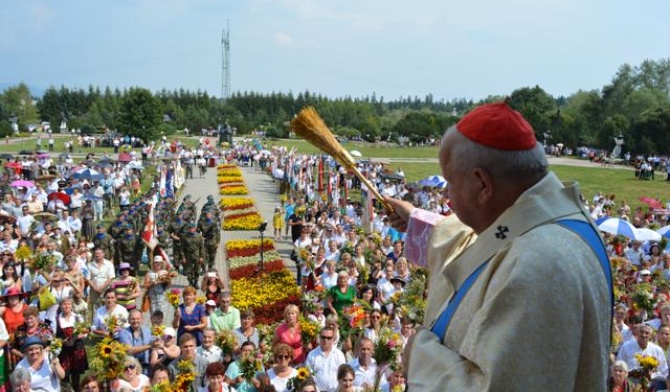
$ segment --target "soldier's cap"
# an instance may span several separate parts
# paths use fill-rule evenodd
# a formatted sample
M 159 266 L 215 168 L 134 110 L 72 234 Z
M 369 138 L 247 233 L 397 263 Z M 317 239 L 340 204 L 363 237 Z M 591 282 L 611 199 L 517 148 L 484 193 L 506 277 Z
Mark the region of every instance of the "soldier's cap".
M 207 198 L 208 201 L 212 201 L 213 203 L 214 199 L 212 195 L 208 195 Z
M 125 230 L 133 230 L 133 226 L 131 225 L 126 225 L 125 228 Z
M 189 230 L 191 228 L 196 228 L 197 226 L 198 225 L 194 222 L 190 222 L 188 225 Z
M 97 229 L 104 228 L 104 225 L 103 224 L 99 224 L 95 227 L 97 227 Z

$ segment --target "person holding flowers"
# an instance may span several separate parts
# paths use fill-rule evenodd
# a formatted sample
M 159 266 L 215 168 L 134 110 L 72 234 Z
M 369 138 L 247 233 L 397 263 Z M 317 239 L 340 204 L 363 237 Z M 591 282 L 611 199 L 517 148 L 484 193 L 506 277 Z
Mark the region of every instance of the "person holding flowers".
M 373 357 L 374 349 L 374 342 L 366 337 L 364 337 L 359 340 L 358 347 L 358 357 L 348 363 L 355 372 L 355 377 L 353 382 L 354 386 L 369 388 L 375 386 L 375 378 L 377 375 L 378 367 L 376 362 Z M 382 375 L 379 387 L 383 387 L 387 383 L 386 378 Z
M 144 277 L 143 285 L 146 291 L 145 294 L 148 297 L 150 305 L 150 310 L 152 314 L 157 310 L 161 310 L 164 314 L 168 308 L 165 297 L 165 293 L 171 283 L 171 280 L 168 272 L 165 267 L 165 262 L 162 256 L 156 255 L 153 260 L 153 263 L 151 271 L 147 272 Z
M 36 336 L 31 336 L 24 340 L 21 346 L 21 350 L 24 355 L 23 359 L 16 365 L 16 369 L 24 369 L 28 370 L 31 376 L 31 381 L 30 388 L 35 391 L 54 392 L 61 392 L 61 387 L 60 382 L 65 376 L 65 371 L 61 365 L 58 356 L 49 356 L 45 348 L 45 344 L 43 340 Z
M 0 314 L 6 326 L 7 330 L 10 335 L 13 335 L 17 328 L 24 323 L 23 311 L 29 306 L 21 300 L 22 295 L 20 290 L 16 288 L 11 288 L 7 290 L 5 297 L 7 303 L 0 307 Z
M 145 375 L 149 375 L 149 369 L 150 357 L 149 359 L 150 350 L 154 345 L 154 341 L 161 338 L 153 335 L 148 327 L 142 325 L 143 320 L 141 310 L 134 309 L 129 312 L 129 326 L 121 330 L 118 337 L 119 341 L 127 346 L 127 353 L 137 359 L 141 367 L 140 370 Z
M 78 327 L 82 325 L 85 321 L 83 317 L 73 312 L 73 300 L 70 296 L 63 299 L 60 303 L 58 312 L 53 323 L 56 327 L 56 338 L 63 340 L 63 345 L 59 357 L 61 364 L 65 370 L 65 375 L 69 385 L 74 386 L 79 385 L 80 376 L 88 370 L 88 360 L 84 342 L 87 336 L 87 332 Z
M 114 289 L 110 288 L 105 291 L 103 296 L 105 303 L 105 305 L 97 309 L 94 316 L 93 327 L 93 335 L 100 338 L 109 337 L 115 337 L 124 328 L 128 326 L 127 321 L 129 316 L 127 310 L 123 306 L 116 304 L 116 294 Z
M 200 387 L 204 386 L 204 374 L 208 364 L 205 359 L 196 355 L 196 338 L 191 334 L 187 332 L 179 338 L 179 344 L 182 354 L 168 365 L 172 380 L 178 377 L 180 373 L 187 369 L 191 369 L 194 373 L 195 379 L 191 382 L 192 389 L 196 389 Z
M 150 365 L 153 370 L 159 365 L 168 366 L 166 365 L 181 355 L 181 350 L 176 341 L 176 331 L 171 327 L 166 327 L 162 332 L 162 336 L 157 336 L 156 333 L 152 333 L 153 336 L 158 337 L 154 342 L 154 345 L 150 354 Z
M 608 392 L 632 392 L 633 388 L 632 384 L 628 382 L 628 366 L 625 361 L 619 360 L 614 363 L 612 367 L 612 374 L 608 381 Z
M 293 304 L 286 305 L 284 312 L 284 322 L 277 327 L 272 343 L 273 348 L 282 343 L 291 347 L 293 356 L 292 363 L 297 364 L 303 363 L 306 357 L 301 336 L 301 331 L 299 321 L 299 308 Z
M 276 392 L 289 392 L 287 385 L 290 379 L 297 376 L 298 373 L 296 369 L 290 365 L 292 357 L 294 359 L 294 353 L 292 348 L 286 344 L 280 343 L 273 348 L 273 354 L 275 362 L 275 365 L 266 372 L 268 376 L 271 384 L 275 389 Z
M 255 345 L 250 341 L 244 341 L 241 345 L 239 358 L 229 364 L 225 374 L 227 383 L 235 388 L 239 392 L 256 392 L 260 384 L 256 377 L 252 377 L 249 379 L 245 379 L 242 370 L 242 361 L 251 356 L 255 356 Z
M 216 335 L 216 331 L 211 328 L 205 328 L 203 334 L 202 345 L 197 347 L 195 354 L 205 359 L 205 361 L 209 364 L 216 362 L 221 362 L 223 358 L 223 353 L 221 348 L 215 344 Z
M 173 327 L 177 329 L 177 339 L 180 340 L 181 336 L 187 333 L 191 334 L 196 340 L 197 345 L 200 345 L 202 340 L 202 332 L 207 325 L 208 319 L 204 305 L 196 303 L 196 288 L 189 286 L 183 290 L 183 304 L 180 304 L 175 311 L 175 316 L 173 320 Z

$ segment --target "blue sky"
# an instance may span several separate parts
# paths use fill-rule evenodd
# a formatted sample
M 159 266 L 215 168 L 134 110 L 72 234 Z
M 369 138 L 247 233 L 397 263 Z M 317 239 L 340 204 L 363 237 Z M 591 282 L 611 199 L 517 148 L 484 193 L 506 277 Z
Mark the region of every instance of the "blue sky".
M 219 97 L 221 92 L 221 32 L 229 19 L 231 42 L 231 90 L 236 91 L 312 91 L 333 97 L 349 95 L 356 97 L 375 93 L 388 99 L 432 93 L 436 99 L 468 98 L 479 99 L 491 94 L 508 94 L 518 87 L 539 85 L 552 95 L 568 95 L 580 89 L 598 89 L 610 81 L 621 63 L 638 64 L 643 60 L 670 57 L 667 43 L 670 2 L 654 0 L 623 1 L 619 0 L 448 0 L 436 1 L 356 0 L 61 0 L 57 1 L 5 0 L 0 7 L 0 83 L 14 84 L 23 81 L 32 86 L 119 87 L 142 86 L 152 90 L 181 88 L 205 90 Z

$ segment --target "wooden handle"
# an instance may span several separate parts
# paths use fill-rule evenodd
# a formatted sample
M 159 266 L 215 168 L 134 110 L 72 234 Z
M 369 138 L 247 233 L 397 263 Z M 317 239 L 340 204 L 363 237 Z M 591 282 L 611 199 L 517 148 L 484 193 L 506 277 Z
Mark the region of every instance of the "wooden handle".
M 393 207 L 384 200 L 382 196 L 374 185 L 354 166 L 350 166 L 350 168 L 354 174 L 368 189 L 384 206 L 388 211 L 393 212 L 394 211 Z

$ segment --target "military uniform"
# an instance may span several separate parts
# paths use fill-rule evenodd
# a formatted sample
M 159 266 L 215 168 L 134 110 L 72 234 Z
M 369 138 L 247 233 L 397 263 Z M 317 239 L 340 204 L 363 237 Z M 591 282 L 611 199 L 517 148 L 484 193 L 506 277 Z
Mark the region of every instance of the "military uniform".
M 125 215 L 120 214 L 117 221 L 110 226 L 108 232 L 114 241 L 113 263 L 118 267 L 120 260 L 119 241 L 124 234 L 126 224 L 125 223 Z
M 203 236 L 197 232 L 189 231 L 181 235 L 181 247 L 184 254 L 185 261 L 184 268 L 184 273 L 192 286 L 197 287 L 199 272 L 205 257 L 205 246 Z M 189 224 L 190 228 L 194 228 L 195 224 Z
M 139 238 L 132 232 L 127 232 L 118 240 L 118 244 L 120 255 L 120 261 L 123 263 L 128 263 L 132 266 L 136 277 L 139 272 L 139 260 L 140 256 L 139 251 L 141 247 L 141 242 Z M 128 225 L 125 229 L 132 229 L 132 226 Z
M 112 260 L 113 250 L 113 240 L 111 235 L 103 231 L 104 232 L 99 232 L 94 235 L 92 241 L 96 249 L 102 249 L 105 255 L 105 259 Z M 98 229 L 103 228 L 103 225 L 98 225 Z
M 183 233 L 186 223 L 181 217 L 180 215 L 177 215 L 176 219 L 172 222 L 168 228 L 168 233 L 172 241 L 173 252 L 172 253 L 173 262 L 174 268 L 178 270 L 183 258 L 183 255 L 181 241 L 181 236 Z
M 214 266 L 216 255 L 220 240 L 220 227 L 218 223 L 215 219 L 208 218 L 206 217 L 200 226 L 199 230 L 204 238 L 205 244 L 206 257 L 207 265 L 209 269 L 213 268 Z

